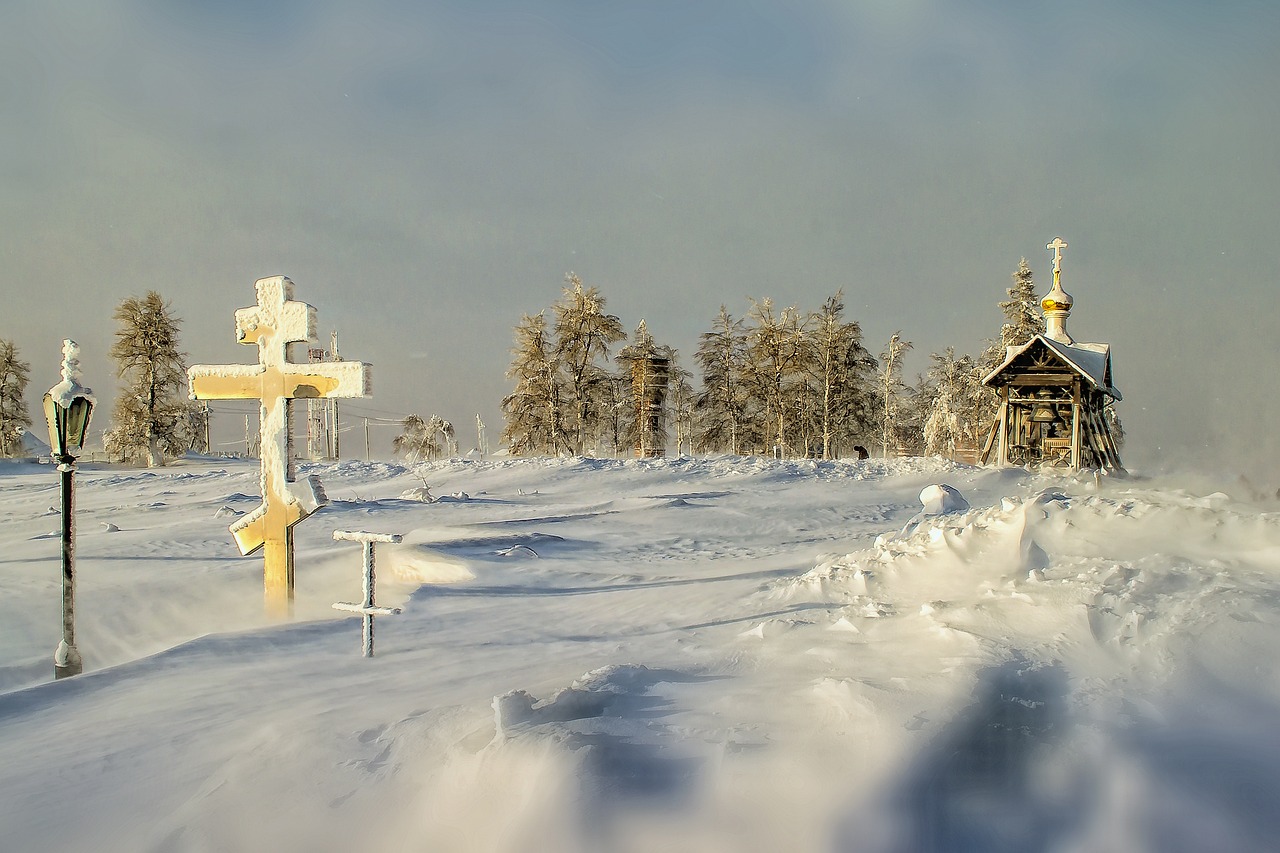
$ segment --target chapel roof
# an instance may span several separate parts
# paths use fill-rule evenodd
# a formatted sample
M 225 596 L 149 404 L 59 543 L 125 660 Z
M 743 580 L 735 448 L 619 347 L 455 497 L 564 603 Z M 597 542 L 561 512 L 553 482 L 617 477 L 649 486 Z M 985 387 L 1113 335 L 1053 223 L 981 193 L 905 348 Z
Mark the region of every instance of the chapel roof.
M 1089 343 L 1075 342 L 1068 345 L 1039 333 L 1024 345 L 1007 347 L 1005 360 L 982 379 L 983 385 L 990 385 L 995 378 L 1006 371 L 1017 358 L 1031 349 L 1037 342 L 1041 343 L 1095 387 L 1118 400 L 1122 399 L 1121 392 L 1111 383 L 1111 366 L 1110 345 L 1105 343 Z

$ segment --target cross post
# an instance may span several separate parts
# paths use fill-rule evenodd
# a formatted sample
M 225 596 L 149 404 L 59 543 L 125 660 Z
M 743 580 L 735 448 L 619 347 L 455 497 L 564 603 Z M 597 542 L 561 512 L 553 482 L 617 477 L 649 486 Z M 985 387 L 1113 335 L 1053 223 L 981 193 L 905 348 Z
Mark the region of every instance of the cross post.
M 276 618 L 288 617 L 294 596 L 293 527 L 328 502 L 321 485 L 313 475 L 298 483 L 293 459 L 290 402 L 296 398 L 365 397 L 371 393 L 370 366 L 359 362 L 346 362 L 294 365 L 289 358 L 290 344 L 316 340 L 316 308 L 293 300 L 293 283 L 285 276 L 276 276 L 256 281 L 257 304 L 235 311 L 237 341 L 258 347 L 259 363 L 244 365 L 194 365 L 187 370 L 191 397 L 196 400 L 257 399 L 261 400 L 260 429 L 261 485 L 262 504 L 229 527 L 243 556 L 264 550 L 264 594 L 267 611 Z
M 392 615 L 401 613 L 401 608 L 378 607 L 375 603 L 375 587 L 376 581 L 374 543 L 398 543 L 402 541 L 402 536 L 398 534 L 382 534 L 359 531 L 334 531 L 333 538 L 339 541 L 354 541 L 361 542 L 363 546 L 363 602 L 359 604 L 340 602 L 332 605 L 334 609 L 361 614 L 363 624 L 362 639 L 363 657 L 374 657 L 374 616 L 379 615 Z

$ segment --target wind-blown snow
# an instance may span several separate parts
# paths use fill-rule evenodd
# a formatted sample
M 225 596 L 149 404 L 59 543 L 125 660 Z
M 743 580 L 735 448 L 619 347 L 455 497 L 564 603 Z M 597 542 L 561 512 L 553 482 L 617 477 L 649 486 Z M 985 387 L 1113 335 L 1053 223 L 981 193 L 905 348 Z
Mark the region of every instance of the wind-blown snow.
M 86 674 L 51 682 L 61 623 L 57 540 L 46 508 L 57 501 L 57 475 L 49 465 L 0 466 L 0 692 L 0 835 L 5 849 L 74 851 L 299 850 L 1125 851 L 1270 850 L 1280 833 L 1280 743 L 1273 735 L 1280 704 L 1280 522 L 1276 504 L 1183 481 L 1055 479 L 928 460 L 825 462 L 727 458 L 704 460 L 456 460 L 416 466 L 352 462 L 302 467 L 323 479 L 332 503 L 296 529 L 298 594 L 294 622 L 270 625 L 262 617 L 261 560 L 240 557 L 225 528 L 230 516 L 253 508 L 259 471 L 252 462 L 191 460 L 160 472 L 79 467 L 77 639 Z M 360 597 L 359 553 L 331 538 L 334 529 L 402 533 L 404 543 L 378 547 L 378 603 L 404 612 L 378 623 L 378 657 L 359 657 L 350 624 L 330 603 Z M 423 483 L 465 499 L 430 503 L 404 496 Z

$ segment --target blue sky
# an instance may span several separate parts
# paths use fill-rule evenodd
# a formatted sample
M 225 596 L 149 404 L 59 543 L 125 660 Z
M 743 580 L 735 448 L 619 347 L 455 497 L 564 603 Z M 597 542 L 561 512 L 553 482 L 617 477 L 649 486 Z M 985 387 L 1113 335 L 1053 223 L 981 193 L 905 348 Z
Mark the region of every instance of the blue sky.
M 438 413 L 463 426 L 480 412 L 496 436 L 511 329 L 522 314 L 551 305 L 570 269 L 601 289 L 628 329 L 644 318 L 654 334 L 688 356 L 723 302 L 736 315 L 762 295 L 809 311 L 840 287 L 873 352 L 898 328 L 915 343 L 919 370 L 930 350 L 977 351 L 1001 322 L 996 306 L 1020 257 L 1027 256 L 1043 289 L 1050 279 L 1048 240 L 1065 237 L 1064 285 L 1077 301 L 1070 328 L 1077 339 L 1111 341 L 1130 435 L 1129 460 L 1143 468 L 1198 459 L 1280 478 L 1280 445 L 1266 428 L 1277 421 L 1271 231 L 1280 190 L 1276 80 L 1280 10 L 1268 3 L 959 3 L 930 0 L 711 2 L 206 3 L 145 0 L 101 3 L 13 2 L 0 5 L 0 238 L 7 305 L 0 329 L 32 364 L 34 393 L 54 383 L 61 337 L 80 340 L 90 383 L 110 395 L 111 310 L 123 297 L 157 289 L 185 320 L 183 343 L 193 362 L 245 361 L 252 352 L 233 343 L 232 311 L 250 302 L 255 278 L 286 273 L 339 336 L 344 355 L 374 363 L 376 396 L 351 408 L 377 414 Z

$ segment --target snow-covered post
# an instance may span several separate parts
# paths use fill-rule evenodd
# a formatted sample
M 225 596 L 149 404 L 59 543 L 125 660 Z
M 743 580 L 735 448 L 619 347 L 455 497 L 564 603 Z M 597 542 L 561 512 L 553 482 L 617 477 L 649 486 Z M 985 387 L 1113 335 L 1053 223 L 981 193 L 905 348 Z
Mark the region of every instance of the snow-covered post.
M 334 531 L 333 538 L 339 541 L 355 541 L 363 544 L 363 602 L 359 604 L 341 602 L 333 604 L 334 609 L 362 614 L 363 620 L 363 657 L 370 657 L 374 656 L 374 616 L 400 614 L 401 608 L 377 607 L 375 601 L 375 587 L 376 581 L 374 545 L 379 542 L 386 543 L 398 543 L 402 541 L 402 536 L 398 534 L 383 534 L 360 531 Z
M 43 406 L 49 429 L 51 453 L 61 475 L 61 552 L 63 611 L 63 635 L 55 654 L 55 679 L 76 675 L 83 671 L 83 662 L 75 643 L 74 620 L 75 581 L 74 562 L 74 464 L 83 447 L 95 399 L 91 391 L 80 384 L 79 348 L 74 341 L 66 339 L 63 345 L 62 381 L 54 386 L 44 395 Z
M 357 361 L 295 365 L 289 361 L 289 347 L 292 343 L 316 340 L 316 308 L 293 299 L 293 284 L 287 277 L 277 276 L 256 281 L 257 305 L 235 311 L 237 340 L 242 344 L 258 346 L 259 363 L 247 365 L 195 365 L 188 370 L 192 400 L 261 399 L 260 441 L 262 505 L 230 526 L 234 538 L 243 555 L 264 550 L 264 592 L 267 610 L 278 618 L 288 617 L 294 594 L 293 527 L 328 501 L 316 477 L 307 477 L 299 484 L 295 478 L 289 403 L 296 398 L 366 397 L 371 393 L 370 366 Z

